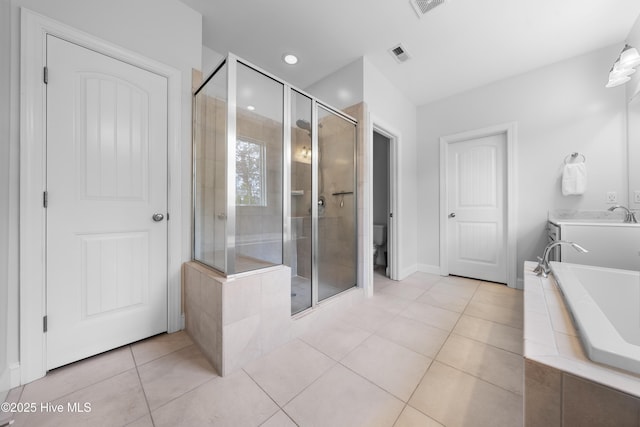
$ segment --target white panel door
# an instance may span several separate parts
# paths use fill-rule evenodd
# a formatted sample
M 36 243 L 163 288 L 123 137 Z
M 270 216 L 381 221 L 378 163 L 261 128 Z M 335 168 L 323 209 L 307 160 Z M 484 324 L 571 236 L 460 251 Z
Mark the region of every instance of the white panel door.
M 167 219 L 153 218 L 155 212 L 167 216 L 167 82 L 166 78 L 52 36 L 47 36 L 47 191 L 48 195 L 47 220 L 47 369 L 51 369 L 167 330 Z
M 507 269 L 506 256 L 507 240 L 505 223 L 506 201 L 505 195 L 506 179 L 506 132 L 494 135 L 448 144 L 447 174 L 448 190 L 447 199 L 448 211 L 448 243 L 449 274 L 503 283 L 507 283 Z

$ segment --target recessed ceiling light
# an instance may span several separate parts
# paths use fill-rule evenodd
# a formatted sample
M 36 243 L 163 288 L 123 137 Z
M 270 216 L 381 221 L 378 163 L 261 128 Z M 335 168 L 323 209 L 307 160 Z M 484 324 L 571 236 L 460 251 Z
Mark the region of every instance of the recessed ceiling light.
M 298 57 L 292 54 L 284 54 L 282 58 L 284 62 L 290 65 L 293 65 L 297 63 L 298 61 Z
M 255 106 L 251 105 L 248 105 L 247 108 L 249 111 L 253 111 L 255 110 Z

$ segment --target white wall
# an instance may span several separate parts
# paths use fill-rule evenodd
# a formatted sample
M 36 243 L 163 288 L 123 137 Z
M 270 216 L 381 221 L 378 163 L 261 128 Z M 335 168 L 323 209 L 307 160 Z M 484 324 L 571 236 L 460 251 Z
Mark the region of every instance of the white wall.
M 10 110 L 11 104 L 10 75 L 11 69 L 9 61 L 0 61 L 0 202 L 0 253 L 0 402 L 4 400 L 5 393 L 11 386 L 9 376 L 8 353 L 7 355 L 8 333 L 9 282 L 8 271 L 9 239 L 9 202 L 9 187 L 10 153 L 9 149 L 10 131 Z M 9 58 L 11 51 L 11 13 L 9 0 L 1 0 L 0 5 L 0 58 Z
M 331 106 L 336 108 L 341 109 L 363 102 L 363 58 L 360 58 L 304 89 L 308 93 Z
M 177 0 L 111 0 L 107 2 L 100 0 L 3 0 L 0 16 L 4 22 L 10 5 L 11 52 L 5 52 L 4 42 L 0 44 L 1 58 L 10 58 L 11 68 L 11 104 L 9 113 L 4 102 L 0 102 L 0 113 L 4 117 L 10 113 L 11 133 L 9 144 L 9 196 L 6 195 L 4 174 L 0 186 L 0 206 L 9 206 L 9 230 L 8 247 L 4 249 L 5 240 L 0 238 L 0 256 L 4 250 L 8 251 L 9 268 L 8 273 L 8 356 L 7 363 L 11 366 L 19 361 L 18 347 L 18 283 L 19 171 L 19 115 L 20 7 L 24 7 L 160 62 L 180 70 L 182 74 L 182 177 L 181 181 L 183 205 L 182 246 L 183 260 L 190 260 L 191 178 L 191 68 L 201 69 L 201 54 L 202 22 L 201 15 Z M 3 291 L 4 275 L 0 280 L 0 296 Z M 7 32 L 2 22 L 2 37 Z M 5 157 L 0 155 L 0 162 L 5 162 Z M 0 84 L 4 83 L 4 75 Z
M 417 245 L 416 232 L 417 228 L 416 177 L 416 106 L 405 96 L 377 69 L 364 57 L 347 65 L 334 73 L 306 88 L 307 92 L 337 108 L 343 108 L 364 101 L 374 124 L 399 137 L 398 148 L 398 208 L 394 213 L 398 226 L 399 245 L 398 252 L 399 265 L 397 266 L 398 278 L 401 279 L 418 270 L 416 251 Z M 365 220 L 372 217 L 366 212 L 361 214 Z M 428 266 L 427 270 L 431 271 L 438 268 Z M 361 168 L 369 165 L 360 165 Z
M 533 260 L 541 254 L 546 242 L 545 224 L 548 210 L 560 209 L 603 210 L 609 207 L 605 202 L 606 191 L 617 191 L 620 204 L 627 204 L 627 189 L 625 91 L 624 87 L 605 89 L 609 69 L 620 51 L 621 45 L 615 45 L 454 96 L 418 108 L 418 210 L 420 214 L 418 256 L 420 264 L 439 265 L 439 137 L 460 132 L 513 121 L 518 123 L 517 137 L 518 143 L 517 177 L 518 183 L 518 277 L 522 278 L 522 265 L 525 260 Z M 564 158 L 573 151 L 585 154 L 589 181 L 586 195 L 563 197 L 560 190 L 560 174 Z
M 203 78 L 205 78 L 211 74 L 219 64 L 226 56 L 211 49 L 205 46 L 202 46 L 202 68 Z
M 426 266 L 419 266 L 417 255 L 418 242 L 417 235 L 419 218 L 422 222 L 422 211 L 418 217 L 418 199 L 422 196 L 418 193 L 416 151 L 416 106 L 405 96 L 377 69 L 364 57 L 364 101 L 367 105 L 372 122 L 388 131 L 397 133 L 398 141 L 398 175 L 397 179 L 398 205 L 394 215 L 398 229 L 397 233 L 399 238 L 398 257 L 399 263 L 398 267 L 399 280 L 420 269 L 432 271 L 432 265 L 437 265 L 437 261 Z M 433 201 L 437 204 L 437 194 Z

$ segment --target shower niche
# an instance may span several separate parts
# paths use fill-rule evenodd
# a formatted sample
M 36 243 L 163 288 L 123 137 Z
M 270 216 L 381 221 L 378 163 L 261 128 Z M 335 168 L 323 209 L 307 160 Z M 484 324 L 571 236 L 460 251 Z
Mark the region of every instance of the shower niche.
M 193 108 L 193 260 L 212 269 L 227 282 L 286 265 L 289 278 L 281 284 L 290 298 L 289 316 L 316 306 L 325 300 L 357 285 L 357 237 L 356 120 L 299 90 L 231 53 L 194 93 Z

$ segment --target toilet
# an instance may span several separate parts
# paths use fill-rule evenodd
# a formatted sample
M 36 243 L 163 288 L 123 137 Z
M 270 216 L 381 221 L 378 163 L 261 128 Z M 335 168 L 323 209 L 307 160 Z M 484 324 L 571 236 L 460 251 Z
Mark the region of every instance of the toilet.
M 373 262 L 374 266 L 377 265 L 386 265 L 386 261 L 383 255 L 385 254 L 381 250 L 386 243 L 386 230 L 387 226 L 384 224 L 373 224 L 373 233 L 374 253 Z M 378 259 L 382 258 L 382 260 Z

